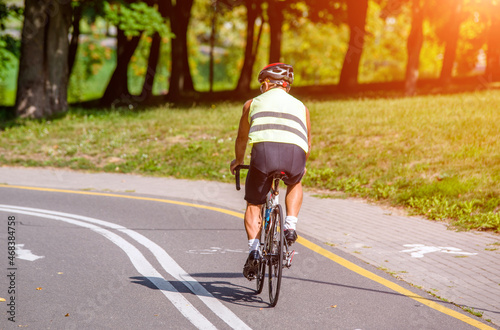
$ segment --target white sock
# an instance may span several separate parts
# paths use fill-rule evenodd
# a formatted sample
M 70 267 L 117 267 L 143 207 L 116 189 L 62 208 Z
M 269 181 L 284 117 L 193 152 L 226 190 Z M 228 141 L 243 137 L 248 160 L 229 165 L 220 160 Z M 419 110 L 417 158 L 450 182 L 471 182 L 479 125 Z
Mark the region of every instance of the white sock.
M 251 252 L 255 250 L 259 250 L 260 246 L 260 240 L 258 239 L 249 239 L 248 242 L 249 252 Z
M 285 224 L 284 226 L 285 230 L 290 229 L 296 230 L 296 225 L 298 221 L 298 218 L 293 216 L 287 216 L 285 220 Z

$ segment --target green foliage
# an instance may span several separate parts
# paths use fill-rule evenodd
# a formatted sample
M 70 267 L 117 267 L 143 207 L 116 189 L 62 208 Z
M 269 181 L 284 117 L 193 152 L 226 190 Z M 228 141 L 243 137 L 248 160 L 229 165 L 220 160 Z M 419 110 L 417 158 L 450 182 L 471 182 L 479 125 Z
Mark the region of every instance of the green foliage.
M 284 38 L 282 49 L 283 57 L 288 62 L 293 63 L 296 73 L 296 85 L 333 84 L 338 82 L 340 74 L 349 36 L 349 32 L 346 26 L 338 26 L 326 23 L 313 23 L 305 18 L 300 18 L 292 24 L 286 22 L 283 28 Z M 257 68 L 262 69 L 262 65 Z
M 9 20 L 19 20 L 22 14 L 23 10 L 15 5 L 8 6 L 4 1 L 0 1 L 0 80 L 3 81 L 7 78 L 8 72 L 16 62 L 16 58 L 19 58 L 20 42 L 10 35 L 1 33 L 6 29 L 6 22 Z M 0 89 L 4 90 L 3 84 L 0 84 Z
M 7 75 L 7 71 L 14 61 L 14 57 L 11 51 L 9 51 L 8 47 L 8 43 L 5 37 L 9 37 L 7 36 L 0 36 L 0 78 L 3 82 Z
M 115 62 L 107 50 L 98 44 L 107 30 L 103 27 L 98 31 L 88 31 L 102 14 L 112 25 L 120 27 L 130 37 L 144 31 L 141 43 L 131 62 L 129 86 L 133 94 L 140 91 L 145 74 L 151 35 L 158 30 L 162 35 L 161 55 L 155 78 L 154 93 L 164 93 L 168 91 L 171 66 L 170 41 L 172 36 L 168 29 L 169 25 L 154 6 L 148 6 L 144 1 L 74 1 L 73 5 L 83 5 L 82 37 L 92 34 L 91 40 L 95 40 L 95 49 L 85 41 L 79 46 L 86 52 L 80 52 L 72 75 L 69 93 L 71 101 L 86 100 L 101 96 Z M 338 83 L 350 33 L 346 24 L 346 1 L 309 1 L 291 0 L 282 2 L 285 8 L 285 22 L 283 26 L 282 61 L 292 63 L 296 70 L 296 86 L 330 84 Z M 365 41 L 362 55 L 358 81 L 364 83 L 400 80 L 404 79 L 407 58 L 405 46 L 411 24 L 410 1 L 400 1 L 401 7 L 389 6 L 387 1 L 369 1 Z M 219 1 L 215 55 L 214 90 L 229 90 L 235 87 L 242 67 L 246 33 L 246 10 L 241 1 Z M 459 75 L 469 75 L 478 71 L 472 71 L 487 52 L 487 35 L 499 6 L 498 2 L 484 1 L 464 1 L 456 68 Z M 209 40 L 211 29 L 211 0 L 196 0 L 193 5 L 188 35 L 189 63 L 196 91 L 205 91 L 209 90 Z M 420 58 L 420 78 L 436 78 L 441 68 L 447 27 L 452 16 L 449 7 L 454 0 L 426 1 L 428 6 L 424 28 L 425 39 Z M 17 74 L 19 41 L 3 34 L 0 38 L 0 103 L 13 104 Z M 256 75 L 268 61 L 269 51 L 269 26 L 264 12 L 264 22 L 258 20 L 256 25 L 263 24 L 263 31 L 253 71 L 252 87 L 257 87 Z M 20 29 L 22 12 L 19 8 L 8 6 L 0 0 L 0 29 L 6 27 Z
M 0 31 L 2 31 L 6 29 L 6 21 L 7 21 L 11 18 L 16 19 L 16 20 L 20 19 L 23 14 L 23 8 L 20 7 L 15 4 L 6 5 L 8 4 L 4 0 L 0 0 Z
M 93 34 L 79 44 L 77 56 L 70 79 L 68 93 L 68 98 L 69 102 L 80 102 L 101 97 L 113 68 L 115 60 L 115 54 L 110 47 L 101 45 L 103 40 L 98 33 L 95 32 L 95 27 L 92 27 Z
M 386 13 L 381 5 L 374 1 L 370 1 L 368 8 L 368 15 L 366 27 L 367 34 L 365 37 L 365 42 L 361 60 L 359 75 L 359 82 L 389 81 L 400 80 L 404 80 L 407 59 L 406 48 L 400 45 L 405 45 L 411 25 L 410 11 L 407 5 L 403 5 L 396 12 Z M 386 18 L 384 15 L 391 15 Z
M 111 4 L 109 2 L 105 2 L 104 7 L 105 18 L 111 23 L 123 30 L 127 37 L 138 36 L 142 32 L 147 35 L 151 35 L 156 32 L 158 32 L 163 36 L 169 36 L 171 35 L 163 18 L 156 8 L 148 6 L 145 2 L 140 1 L 129 4 L 119 2 Z
M 129 89 L 132 94 L 139 94 L 142 90 L 143 84 L 145 79 L 147 68 L 152 38 L 148 36 L 143 35 L 135 52 L 129 64 L 128 72 L 129 78 Z M 170 73 L 170 66 L 171 60 L 170 56 L 171 50 L 169 42 L 171 42 L 169 38 L 164 37 L 160 46 L 160 57 L 157 65 L 155 78 L 153 88 L 153 93 L 157 94 L 166 93 L 168 89 Z
M 235 88 L 243 61 L 242 52 L 245 46 L 246 25 L 244 20 L 246 19 L 244 7 L 239 6 L 229 10 L 224 6 L 218 6 L 214 55 L 214 90 L 229 90 Z M 206 15 L 213 10 L 210 0 L 200 0 L 193 3 L 190 35 L 188 39 L 191 73 L 193 77 L 196 90 L 203 91 L 209 90 L 209 57 L 211 26 L 211 15 Z

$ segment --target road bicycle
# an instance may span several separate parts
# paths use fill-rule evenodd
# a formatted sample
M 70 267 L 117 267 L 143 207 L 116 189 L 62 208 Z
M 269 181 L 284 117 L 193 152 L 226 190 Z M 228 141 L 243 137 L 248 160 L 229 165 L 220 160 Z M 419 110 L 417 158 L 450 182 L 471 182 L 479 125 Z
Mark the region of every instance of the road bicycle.
M 259 295 L 263 290 L 265 280 L 266 266 L 268 269 L 268 281 L 270 305 L 273 307 L 277 304 L 281 287 L 282 273 L 283 268 L 290 268 L 295 251 L 291 250 L 284 236 L 284 219 L 282 206 L 279 203 L 279 187 L 280 181 L 286 178 L 286 173 L 278 171 L 270 174 L 273 179 L 271 188 L 266 198 L 266 203 L 262 205 L 261 214 L 262 224 L 259 237 L 261 243 L 260 250 L 261 257 L 258 263 L 258 271 L 255 275 L 256 283 L 256 290 Z M 236 189 L 240 191 L 240 169 L 249 169 L 249 165 L 238 165 L 235 170 Z

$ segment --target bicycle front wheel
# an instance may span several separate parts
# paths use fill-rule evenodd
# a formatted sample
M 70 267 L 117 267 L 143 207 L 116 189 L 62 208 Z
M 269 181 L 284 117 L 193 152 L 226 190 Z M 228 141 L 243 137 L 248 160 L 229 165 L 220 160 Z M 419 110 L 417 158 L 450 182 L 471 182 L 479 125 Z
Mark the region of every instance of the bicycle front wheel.
M 281 205 L 278 204 L 273 210 L 271 214 L 271 225 L 267 239 L 270 254 L 268 264 L 269 295 L 271 306 L 273 307 L 277 304 L 279 296 L 282 276 L 284 242 L 283 213 Z
M 266 264 L 263 256 L 265 253 L 265 246 L 265 242 L 261 245 L 264 246 L 264 247 L 261 251 L 261 258 L 258 264 L 258 270 L 256 276 L 256 291 L 258 295 L 262 292 L 264 285 L 265 270 L 265 266 Z M 259 239 L 261 243 L 262 241 L 262 237 L 266 235 L 264 234 L 263 233 L 264 229 L 263 227 L 265 226 L 261 226 L 261 229 Z M 263 206 L 261 213 L 262 224 L 265 220 L 264 214 L 265 212 L 265 208 Z

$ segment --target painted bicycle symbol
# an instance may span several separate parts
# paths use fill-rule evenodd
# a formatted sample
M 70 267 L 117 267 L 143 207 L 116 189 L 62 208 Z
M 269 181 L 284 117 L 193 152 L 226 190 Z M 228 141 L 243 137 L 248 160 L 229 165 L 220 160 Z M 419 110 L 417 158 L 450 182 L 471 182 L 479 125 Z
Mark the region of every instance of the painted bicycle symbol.
M 462 249 L 451 247 L 441 247 L 427 246 L 423 244 L 407 244 L 403 247 L 411 248 L 405 250 L 399 251 L 402 252 L 411 253 L 411 257 L 416 258 L 423 258 L 425 254 L 434 252 L 438 252 L 468 256 L 477 255 L 477 253 L 462 252 Z

